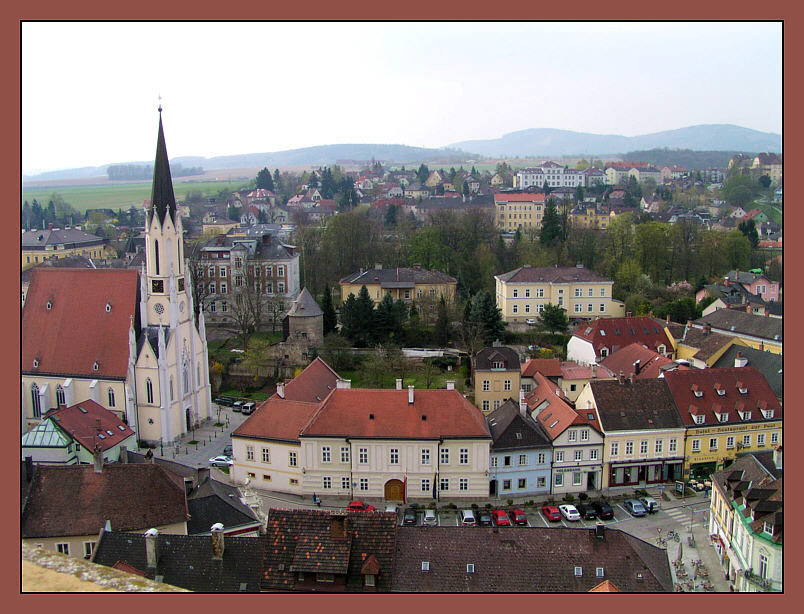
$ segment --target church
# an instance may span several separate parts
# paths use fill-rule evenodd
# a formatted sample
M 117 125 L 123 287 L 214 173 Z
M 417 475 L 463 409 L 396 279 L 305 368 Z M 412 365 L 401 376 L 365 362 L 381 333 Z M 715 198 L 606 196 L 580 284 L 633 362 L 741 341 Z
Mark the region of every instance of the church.
M 212 416 L 206 339 L 203 310 L 195 322 L 191 283 L 184 256 L 182 223 L 177 211 L 160 112 L 151 201 L 145 219 L 146 258 L 141 270 L 34 268 L 22 316 L 21 427 L 23 433 L 37 425 L 49 409 L 71 406 L 89 398 L 113 412 L 136 432 L 139 441 L 150 444 L 169 443 Z

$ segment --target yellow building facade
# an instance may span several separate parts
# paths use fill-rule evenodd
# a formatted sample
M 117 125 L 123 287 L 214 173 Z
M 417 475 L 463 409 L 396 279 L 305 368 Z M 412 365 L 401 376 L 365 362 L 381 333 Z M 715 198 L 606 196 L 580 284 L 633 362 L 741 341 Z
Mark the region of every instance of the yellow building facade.
M 545 209 L 545 195 L 540 193 L 499 193 L 494 196 L 495 215 L 494 213 L 495 228 L 502 231 L 514 232 L 518 229 L 525 230 L 534 230 L 540 228 Z

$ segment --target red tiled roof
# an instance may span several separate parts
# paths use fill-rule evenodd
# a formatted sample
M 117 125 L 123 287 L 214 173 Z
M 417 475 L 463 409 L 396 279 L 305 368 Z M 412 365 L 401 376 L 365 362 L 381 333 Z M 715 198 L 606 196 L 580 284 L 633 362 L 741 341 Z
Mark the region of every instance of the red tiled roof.
M 249 437 L 285 441 L 298 441 L 299 433 L 319 408 L 319 403 L 314 403 L 281 399 L 276 393 L 255 409 L 252 415 L 233 432 L 232 437 Z
M 127 269 L 53 269 L 41 268 L 33 271 L 22 317 L 22 372 L 100 378 L 126 378 L 129 355 L 128 335 L 130 323 L 135 314 L 139 287 L 138 271 Z M 38 360 L 38 368 L 33 367 L 34 359 Z M 92 367 L 97 361 L 98 369 Z M 46 309 L 49 301 L 52 308 Z
M 318 412 L 301 432 L 301 436 L 343 436 L 371 438 L 428 439 L 449 438 L 490 438 L 483 414 L 456 390 L 414 390 L 414 404 L 408 404 L 409 390 L 365 389 L 337 389 L 322 404 Z
M 112 568 L 129 573 L 139 575 L 145 577 L 145 572 L 138 569 L 129 564 L 125 561 L 117 561 L 112 567 Z
M 562 378 L 565 380 L 581 380 L 585 379 L 589 380 L 602 379 L 606 379 L 614 377 L 614 373 L 601 364 L 596 367 L 581 365 L 573 361 L 565 361 L 561 363 Z
M 321 358 L 317 357 L 297 376 L 285 384 L 285 394 L 284 398 L 288 400 L 318 403 L 324 400 L 336 386 L 339 375 Z
M 566 397 L 560 389 L 541 374 L 537 372 L 534 376 L 535 387 L 525 398 L 529 411 L 535 410 L 545 402 L 550 404 L 542 408 L 533 417 L 540 423 L 551 440 L 555 439 L 569 427 L 574 424 L 588 424 L 599 431 L 599 426 L 595 420 L 589 420 L 586 416 L 587 412 L 577 411 L 569 405 Z
M 574 332 L 574 336 L 592 342 L 596 355 L 600 355 L 601 348 L 606 347 L 613 353 L 619 349 L 633 343 L 638 343 L 654 350 L 660 345 L 665 345 L 665 351 L 671 351 L 673 346 L 662 326 L 649 316 L 639 316 L 635 317 L 613 318 L 600 318 L 591 323 L 579 325 Z
M 530 359 L 522 366 L 521 373 L 521 377 L 532 377 L 534 373 L 538 372 L 547 377 L 561 377 L 562 373 L 560 360 L 557 357 L 552 359 Z
M 546 196 L 542 193 L 495 193 L 494 196 L 495 203 L 502 202 L 523 202 L 544 203 Z
M 105 451 L 119 444 L 126 439 L 134 435 L 134 431 L 129 427 L 112 412 L 92 400 L 86 400 L 72 406 L 58 409 L 48 413 L 47 417 L 56 421 L 60 427 L 76 441 L 88 450 L 93 451 L 95 444 L 99 445 L 101 450 Z M 99 430 L 103 437 L 99 438 Z
M 634 374 L 635 379 L 658 378 L 661 372 L 660 367 L 669 364 L 673 364 L 672 360 L 638 343 L 633 343 L 614 352 L 600 363 L 615 374 L 622 372 L 626 378 Z M 640 360 L 639 373 L 635 374 L 634 362 Z
M 722 413 L 728 413 L 728 422 L 743 422 L 736 410 L 751 411 L 751 422 L 764 420 L 760 408 L 774 410 L 774 420 L 782 418 L 782 407 L 766 380 L 758 370 L 750 366 L 738 367 L 680 370 L 667 372 L 664 377 L 669 387 L 684 424 L 688 426 L 696 424 L 691 414 L 703 414 L 705 418 L 704 425 L 718 424 L 715 409 Z M 740 393 L 737 386 L 739 380 L 747 390 L 746 394 Z M 717 383 L 726 392 L 722 396 L 715 393 Z M 704 394 L 700 397 L 696 397 L 693 391 L 693 385 Z

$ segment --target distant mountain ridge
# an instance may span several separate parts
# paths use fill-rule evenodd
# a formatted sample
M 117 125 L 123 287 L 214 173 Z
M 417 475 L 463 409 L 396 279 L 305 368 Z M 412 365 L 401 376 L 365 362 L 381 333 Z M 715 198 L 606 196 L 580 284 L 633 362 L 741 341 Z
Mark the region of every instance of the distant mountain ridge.
M 762 132 L 730 124 L 704 124 L 632 137 L 617 135 L 602 135 L 546 128 L 515 131 L 496 139 L 463 141 L 449 145 L 449 147 L 484 156 L 505 157 L 596 155 L 594 156 L 620 154 L 630 151 L 660 148 L 721 151 L 769 152 L 782 153 L 782 135 L 775 133 Z
M 706 124 L 632 137 L 617 135 L 602 135 L 554 129 L 529 129 L 513 132 L 496 139 L 463 141 L 439 149 L 415 147 L 396 144 L 334 144 L 281 151 L 210 157 L 188 156 L 171 158 L 171 163 L 186 166 L 202 167 L 207 170 L 315 165 L 333 165 L 339 160 L 382 160 L 399 164 L 440 163 L 447 164 L 461 162 L 472 156 L 501 157 L 574 156 L 619 156 L 630 151 L 662 148 L 707 151 L 773 152 L 782 153 L 782 139 L 781 134 L 762 132 L 730 124 Z M 39 181 L 106 176 L 108 166 L 124 162 L 114 162 L 107 165 L 50 171 L 24 176 L 26 181 Z M 123 164 L 151 164 L 151 161 L 128 161 Z

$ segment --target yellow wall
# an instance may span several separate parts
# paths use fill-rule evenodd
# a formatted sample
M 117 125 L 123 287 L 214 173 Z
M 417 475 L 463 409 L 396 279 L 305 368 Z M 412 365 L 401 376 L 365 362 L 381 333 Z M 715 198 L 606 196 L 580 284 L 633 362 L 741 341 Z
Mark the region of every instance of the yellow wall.
M 110 246 L 98 245 L 88 247 L 67 248 L 48 250 L 23 250 L 21 254 L 22 271 L 43 262 L 47 259 L 59 259 L 74 256 L 81 256 L 98 259 L 104 257 L 110 257 L 109 252 Z M 116 258 L 116 251 L 114 255 Z
M 535 229 L 540 228 L 544 211 L 545 205 L 540 203 L 516 202 L 495 204 L 495 227 L 500 230 L 509 231 L 514 231 L 519 228 L 526 229 Z
M 357 297 L 362 286 L 366 285 L 369 295 L 375 304 L 381 302 L 386 293 L 390 293 L 393 300 L 416 301 L 430 298 L 438 300 L 443 296 L 448 304 L 455 301 L 457 282 L 451 283 L 427 284 L 416 284 L 414 288 L 405 289 L 395 288 L 383 289 L 380 284 L 359 284 L 341 283 L 341 301 L 345 302 L 351 292 Z M 405 290 L 409 290 L 409 296 L 405 298 Z
M 551 303 L 562 306 L 567 312 L 568 317 L 596 318 L 601 317 L 624 317 L 624 304 L 612 298 L 613 281 L 597 282 L 581 282 L 553 284 L 544 282 L 524 283 L 508 283 L 496 279 L 496 294 L 497 306 L 501 309 L 503 320 L 507 322 L 524 322 L 528 319 L 538 319 L 538 305 Z M 580 289 L 582 296 L 575 297 L 576 289 Z M 576 304 L 581 306 L 581 311 L 575 311 Z M 592 304 L 592 312 L 588 311 L 588 304 Z M 599 310 L 601 302 L 604 306 L 604 311 Z M 514 305 L 517 305 L 517 313 L 514 313 Z M 518 296 L 514 297 L 515 288 Z M 591 288 L 592 296 L 588 296 Z M 601 297 L 601 290 L 605 292 Z M 527 305 L 531 305 L 528 312 Z M 530 296 L 526 296 L 530 290 Z
M 722 468 L 724 459 L 735 459 L 739 454 L 772 450 L 774 446 L 782 443 L 782 420 L 770 420 L 766 422 L 755 422 L 743 424 L 735 423 L 705 425 L 687 428 L 684 457 L 685 455 L 684 470 L 685 476 L 689 474 L 691 465 L 704 463 L 717 462 L 717 470 Z M 757 434 L 765 434 L 765 442 L 763 446 L 757 446 Z M 751 435 L 751 446 L 741 447 L 745 435 Z M 693 443 L 695 439 L 700 440 L 700 452 L 692 452 Z M 717 450 L 710 450 L 709 441 L 711 437 L 717 440 Z M 727 448 L 727 439 L 730 435 L 734 437 L 734 447 Z M 778 437 L 778 444 L 771 442 L 771 437 L 775 432 Z M 751 410 L 758 413 L 758 408 Z M 738 442 L 741 446 L 737 447 Z
M 485 413 L 489 413 L 495 409 L 494 400 L 499 401 L 499 406 L 509 398 L 513 398 L 518 403 L 520 386 L 520 373 L 518 370 L 506 371 L 476 370 L 474 376 L 475 405 Z M 489 380 L 489 391 L 483 391 L 483 384 L 484 380 Z M 505 391 L 505 381 L 510 380 L 510 389 Z M 483 405 L 484 400 L 488 400 L 488 408 L 484 410 Z

